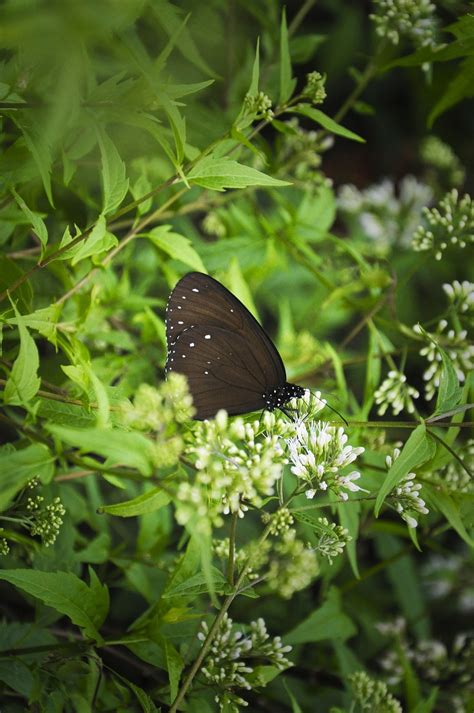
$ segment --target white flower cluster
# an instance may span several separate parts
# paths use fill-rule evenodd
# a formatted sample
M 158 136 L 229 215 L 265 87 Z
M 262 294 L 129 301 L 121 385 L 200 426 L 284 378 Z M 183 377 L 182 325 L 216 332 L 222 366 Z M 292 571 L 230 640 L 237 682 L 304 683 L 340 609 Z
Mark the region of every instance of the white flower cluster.
M 376 12 L 370 16 L 374 23 L 377 34 L 382 37 L 386 37 L 391 43 L 397 45 L 402 37 L 410 40 L 418 48 L 436 45 L 436 32 L 438 23 L 435 14 L 436 6 L 429 0 L 373 0 Z
M 285 655 L 293 648 L 282 644 L 281 638 L 277 636 L 270 640 L 264 620 L 260 618 L 250 624 L 250 635 L 246 635 L 241 631 L 233 631 L 233 621 L 226 613 L 220 624 L 219 629 L 211 645 L 201 670 L 208 683 L 213 685 L 218 689 L 215 698 L 221 709 L 238 711 L 238 706 L 245 706 L 249 704 L 237 694 L 234 689 L 242 689 L 251 690 L 254 685 L 266 685 L 263 680 L 256 681 L 252 675 L 254 671 L 255 661 L 260 659 L 264 663 L 271 664 L 282 670 L 292 665 Z M 207 624 L 204 620 L 201 625 L 202 631 L 198 633 L 198 639 L 203 642 L 209 633 L 209 629 Z M 247 664 L 252 661 L 252 666 Z
M 415 480 L 417 474 L 410 472 L 404 476 L 391 492 L 389 496 L 389 500 L 410 528 L 416 528 L 418 524 L 418 514 L 428 514 L 429 510 L 426 507 L 425 501 L 420 496 L 421 484 Z M 395 448 L 392 456 L 386 456 L 386 464 L 388 470 L 400 454 L 400 450 Z
M 414 176 L 406 176 L 400 182 L 397 196 L 393 180 L 386 179 L 361 191 L 351 184 L 344 185 L 338 191 L 338 205 L 346 221 L 351 229 L 374 241 L 381 251 L 386 251 L 389 247 L 397 245 L 408 246 L 414 232 L 420 221 L 423 207 L 429 204 L 432 199 L 432 191 L 428 186 L 419 182 Z
M 450 245 L 462 249 L 474 242 L 474 204 L 467 193 L 460 200 L 458 189 L 452 189 L 439 203 L 439 207 L 430 208 L 424 208 L 422 212 L 425 224 L 420 226 L 414 231 L 412 239 L 412 247 L 414 251 L 434 251 L 435 259 L 440 261 L 444 252 Z
M 334 426 L 322 421 L 312 422 L 300 418 L 295 425 L 295 436 L 288 439 L 289 458 L 292 472 L 306 487 L 305 493 L 307 498 L 312 499 L 318 492 L 330 489 L 344 500 L 348 499 L 347 491 L 356 492 L 363 489 L 354 482 L 360 478 L 360 473 L 354 470 L 349 473 L 342 472 L 364 451 L 364 447 L 353 447 L 347 443 L 348 438 L 342 427 Z
M 419 392 L 413 387 L 407 384 L 405 375 L 395 370 L 390 370 L 386 378 L 374 394 L 375 403 L 380 407 L 376 410 L 379 415 L 384 415 L 389 407 L 390 407 L 394 415 L 398 415 L 401 411 L 406 410 L 409 414 L 415 411 L 413 400 L 419 398 Z
M 443 318 L 438 325 L 437 332 L 433 334 L 428 334 L 428 344 L 420 350 L 420 355 L 426 357 L 430 364 L 422 376 L 425 381 L 425 399 L 431 400 L 439 388 L 442 369 L 442 357 L 437 345 L 441 346 L 450 358 L 460 383 L 464 383 L 466 376 L 472 369 L 474 365 L 474 345 L 468 341 L 468 334 L 466 329 L 450 329 L 444 332 L 449 323 Z M 424 334 L 416 324 L 413 328 L 416 333 Z

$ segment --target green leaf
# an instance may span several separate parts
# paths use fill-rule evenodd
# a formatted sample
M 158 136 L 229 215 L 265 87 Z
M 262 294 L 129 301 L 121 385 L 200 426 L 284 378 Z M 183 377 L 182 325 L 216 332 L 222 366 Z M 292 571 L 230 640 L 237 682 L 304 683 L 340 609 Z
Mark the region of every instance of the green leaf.
M 391 466 L 377 496 L 374 510 L 377 517 L 385 499 L 388 494 L 400 481 L 404 477 L 417 466 L 419 466 L 431 458 L 435 450 L 432 440 L 427 437 L 425 424 L 420 424 L 411 434 L 398 457 Z
M 462 394 L 462 387 L 460 386 L 458 378 L 452 362 L 444 350 L 437 346 L 438 351 L 441 356 L 443 365 L 440 380 L 435 410 L 432 416 L 436 416 L 442 413 L 450 411 L 459 404 Z
M 423 495 L 430 507 L 435 509 L 442 513 L 451 526 L 458 534 L 470 547 L 474 547 L 474 541 L 468 533 L 461 517 L 460 509 L 453 495 L 450 495 L 438 488 L 429 484 L 423 484 Z
M 22 279 L 25 273 L 18 266 L 14 261 L 4 255 L 0 254 L 0 293 L 8 290 L 17 280 Z M 32 293 L 31 283 L 27 280 L 17 288 L 14 293 L 17 308 L 22 312 L 27 312 L 31 311 Z
M 41 600 L 44 604 L 69 617 L 73 623 L 83 629 L 85 636 L 101 643 L 102 639 L 98 631 L 108 613 L 109 603 L 109 596 L 107 587 L 99 582 L 94 572 L 90 570 L 91 582 L 90 587 L 74 574 L 69 572 L 49 572 L 27 569 L 13 569 L 0 571 L 0 579 L 8 582 L 30 595 Z
M 35 396 L 39 389 L 41 381 L 38 376 L 39 360 L 39 356 L 37 347 L 16 307 L 12 302 L 18 325 L 20 340 L 20 347 L 18 355 L 14 363 L 6 384 L 4 392 L 4 400 L 5 404 L 19 405 L 23 404 L 31 400 Z
M 106 220 L 103 213 L 98 218 L 92 230 L 86 239 L 78 244 L 68 252 L 68 257 L 72 257 L 71 263 L 73 266 L 85 258 L 101 254 L 118 244 L 117 238 L 106 230 Z
M 452 79 L 445 84 L 446 90 L 435 104 L 428 117 L 428 126 L 431 127 L 439 116 L 449 109 L 450 109 L 461 101 L 474 95 L 474 88 L 472 84 L 472 79 L 474 72 L 474 57 L 469 57 L 460 63 L 460 68 Z
M 34 160 L 38 169 L 44 188 L 50 204 L 54 209 L 54 203 L 52 195 L 51 181 L 52 159 L 51 151 L 46 139 L 42 136 L 35 135 L 34 137 L 23 127 L 17 122 L 16 122 L 23 134 L 26 145 Z
M 280 31 L 280 89 L 279 102 L 283 105 L 291 97 L 296 82 L 292 77 L 292 72 L 291 59 L 288 41 L 288 34 L 285 8 L 282 12 Z
M 140 433 L 129 432 L 116 429 L 112 430 L 95 428 L 82 429 L 72 428 L 57 425 L 47 424 L 46 429 L 62 440 L 80 449 L 84 452 L 92 452 L 102 456 L 108 458 L 108 465 L 120 465 L 135 468 L 143 474 L 147 476 L 151 475 L 153 468 L 153 462 L 155 454 L 152 442 Z
M 184 663 L 183 659 L 177 650 L 173 645 L 168 638 L 163 638 L 163 646 L 165 654 L 170 686 L 170 700 L 173 701 L 178 693 L 179 681 L 184 667 Z
M 185 579 L 174 585 L 169 587 L 162 596 L 168 598 L 178 596 L 194 596 L 207 593 L 209 589 L 207 578 L 203 572 L 198 573 Z M 228 584 L 224 576 L 220 570 L 215 567 L 211 567 L 211 573 L 214 590 L 219 593 L 223 591 L 227 588 Z
M 325 128 L 329 132 L 357 142 L 365 143 L 365 139 L 363 138 L 339 124 L 320 110 L 304 104 L 300 104 L 288 110 L 290 111 L 308 117 Z
M 359 532 L 360 510 L 361 510 L 360 503 L 355 501 L 348 503 L 337 503 L 337 510 L 341 526 L 347 529 L 352 539 L 347 543 L 346 548 L 350 564 L 355 577 L 359 578 L 360 576 L 357 560 L 357 541 Z
M 169 121 L 173 134 L 175 144 L 176 154 L 175 167 L 181 167 L 184 157 L 184 152 L 186 141 L 186 127 L 185 120 L 181 115 L 176 106 L 175 103 L 168 99 L 165 94 L 160 97 L 160 98 Z
M 100 149 L 102 161 L 103 203 L 102 214 L 106 215 L 113 212 L 120 206 L 128 191 L 129 181 L 126 175 L 126 167 L 120 156 L 114 143 L 102 129 L 98 131 L 98 141 Z
M 433 713 L 439 692 L 439 688 L 433 688 L 430 694 L 428 699 L 421 700 L 411 709 L 411 713 Z
M 259 51 L 260 41 L 257 37 L 255 56 L 252 69 L 252 76 L 250 85 L 247 93 L 251 96 L 257 95 L 259 88 Z
M 340 596 L 336 589 L 332 588 L 329 593 L 327 600 L 321 607 L 317 609 L 308 617 L 301 622 L 284 637 L 285 644 L 296 644 L 321 641 L 328 639 L 340 639 L 345 640 L 354 635 L 357 631 L 351 619 L 341 611 L 340 604 Z
M 36 443 L 20 450 L 15 450 L 7 445 L 0 448 L 0 511 L 5 509 L 17 492 L 21 490 L 29 480 L 38 476 L 43 483 L 48 483 L 52 478 L 54 471 L 54 457 L 45 445 Z
M 31 224 L 34 232 L 39 239 L 42 245 L 42 251 L 41 255 L 43 256 L 44 252 L 44 248 L 48 240 L 48 232 L 45 224 L 40 214 L 31 210 L 19 194 L 13 189 L 11 189 L 16 201 L 28 220 Z
M 25 314 L 20 317 L 20 321 L 28 328 L 36 330 L 56 347 L 57 341 L 57 324 L 61 311 L 61 305 L 53 303 L 49 306 L 29 314 Z M 19 324 L 19 318 L 15 317 L 8 320 L 8 324 Z
M 171 225 L 160 225 L 142 236 L 148 238 L 157 247 L 171 257 L 180 261 L 197 271 L 207 273 L 207 271 L 199 255 L 192 245 L 191 240 L 173 231 Z
M 170 503 L 171 497 L 160 488 L 157 487 L 130 500 L 111 505 L 101 506 L 98 511 L 101 513 L 105 513 L 121 517 L 131 517 L 155 512 Z
M 233 257 L 230 262 L 230 265 L 227 273 L 228 277 L 228 285 L 231 292 L 236 295 L 239 299 L 255 317 L 258 321 L 259 317 L 258 312 L 253 299 L 251 291 L 242 273 L 237 257 Z
M 159 712 L 150 696 L 141 688 L 135 684 L 128 680 L 124 679 L 121 675 L 120 677 L 126 684 L 134 694 L 138 701 L 142 709 L 143 713 L 159 713 Z
M 211 190 L 222 191 L 226 188 L 245 188 L 249 186 L 266 186 L 273 187 L 290 185 L 288 182 L 273 178 L 257 170 L 227 158 L 216 158 L 212 156 L 208 156 L 199 161 L 191 170 L 187 176 L 187 178 L 190 184 L 198 185 Z

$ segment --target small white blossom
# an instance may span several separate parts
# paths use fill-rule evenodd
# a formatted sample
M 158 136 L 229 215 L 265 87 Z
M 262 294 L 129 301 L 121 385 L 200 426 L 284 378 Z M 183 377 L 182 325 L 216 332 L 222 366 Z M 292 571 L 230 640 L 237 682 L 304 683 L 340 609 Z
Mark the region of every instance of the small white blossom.
M 435 14 L 436 6 L 429 0 L 373 0 L 376 12 L 370 15 L 370 19 L 374 22 L 376 31 L 379 36 L 385 37 L 393 44 L 397 45 L 403 37 L 408 39 L 418 48 L 436 46 L 436 33 L 438 22 Z
M 431 400 L 439 388 L 443 366 L 441 353 L 437 346 L 441 346 L 450 358 L 458 379 L 462 384 L 465 380 L 466 376 L 472 369 L 474 365 L 474 345 L 468 341 L 468 334 L 466 329 L 449 329 L 445 331 L 449 323 L 444 319 L 439 322 L 436 333 L 427 335 L 427 345 L 420 350 L 420 355 L 425 357 L 430 364 L 423 374 L 423 378 L 426 382 L 425 389 L 425 399 Z M 415 324 L 414 330 L 418 331 Z
M 438 207 L 430 208 L 424 208 L 422 212 L 424 221 L 413 233 L 412 242 L 412 248 L 416 251 L 433 251 L 436 260 L 441 260 L 444 252 L 448 247 L 463 249 L 474 242 L 474 204 L 470 196 L 466 193 L 460 200 L 458 189 L 452 189 L 439 203 Z

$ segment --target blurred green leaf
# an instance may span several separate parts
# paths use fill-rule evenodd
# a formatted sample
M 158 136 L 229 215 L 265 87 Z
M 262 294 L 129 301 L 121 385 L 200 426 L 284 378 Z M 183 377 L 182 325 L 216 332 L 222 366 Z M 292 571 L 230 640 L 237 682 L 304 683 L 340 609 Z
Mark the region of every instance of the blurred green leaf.
M 298 104 L 297 106 L 293 107 L 289 111 L 305 116 L 309 118 L 320 125 L 329 132 L 357 142 L 365 143 L 366 140 L 341 125 L 325 114 L 320 110 L 305 104 Z
M 28 220 L 30 222 L 34 232 L 41 242 L 43 250 L 41 255 L 43 255 L 45 245 L 47 244 L 48 238 L 48 231 L 41 215 L 36 212 L 31 210 L 21 196 L 13 189 L 11 189 L 17 203 Z
M 284 7 L 282 11 L 280 30 L 280 81 L 279 102 L 281 105 L 285 104 L 292 94 L 297 81 L 292 78 L 292 70 L 288 39 L 288 32 L 286 20 L 286 13 Z
M 191 170 L 186 176 L 190 184 L 198 185 L 211 190 L 222 191 L 228 188 L 245 188 L 249 186 L 271 186 L 276 187 L 290 185 L 287 181 L 283 181 L 271 177 L 257 170 L 227 158 L 216 158 L 211 155 L 200 160 Z
M 171 257 L 180 261 L 197 271 L 207 273 L 207 271 L 199 255 L 191 243 L 189 239 L 172 231 L 172 225 L 161 225 L 144 234 L 154 245 Z
M 103 206 L 101 218 L 106 215 L 115 212 L 123 201 L 128 191 L 129 185 L 129 181 L 126 175 L 126 167 L 117 150 L 116 146 L 107 134 L 101 129 L 98 133 L 98 141 L 100 149 L 102 161 Z
M 41 380 L 38 375 L 39 363 L 39 356 L 37 347 L 14 303 L 12 302 L 17 321 L 20 339 L 20 346 L 18 355 L 14 363 L 5 386 L 3 397 L 6 404 L 19 405 L 24 404 L 31 400 L 36 394 L 40 388 Z
M 130 500 L 111 505 L 104 505 L 99 508 L 99 512 L 122 517 L 131 517 L 155 512 L 165 506 L 171 501 L 171 497 L 159 487 L 157 487 L 142 494 Z
M 50 481 L 54 472 L 54 457 L 45 445 L 37 443 L 15 451 L 11 446 L 5 445 L 0 448 L 0 511 L 5 509 L 12 499 L 31 479 L 38 477 L 42 482 L 46 483 Z
M 110 465 L 120 465 L 134 468 L 147 477 L 152 473 L 155 454 L 152 442 L 140 433 L 98 428 L 79 429 L 56 425 L 47 424 L 47 430 L 63 441 L 78 448 L 83 452 L 93 452 L 108 459 Z
M 108 613 L 109 603 L 109 596 L 107 587 L 99 582 L 94 572 L 90 569 L 90 587 L 74 574 L 69 572 L 46 572 L 25 569 L 0 570 L 0 579 L 6 581 L 30 595 L 41 600 L 47 605 L 70 618 L 73 623 L 83 629 L 85 635 L 101 643 L 102 639 L 98 631 Z
M 342 612 L 340 605 L 340 596 L 336 589 L 332 588 L 329 592 L 326 602 L 285 635 L 284 640 L 285 644 L 298 644 L 321 641 L 327 639 L 339 639 L 346 640 L 355 634 L 357 630 L 350 618 Z

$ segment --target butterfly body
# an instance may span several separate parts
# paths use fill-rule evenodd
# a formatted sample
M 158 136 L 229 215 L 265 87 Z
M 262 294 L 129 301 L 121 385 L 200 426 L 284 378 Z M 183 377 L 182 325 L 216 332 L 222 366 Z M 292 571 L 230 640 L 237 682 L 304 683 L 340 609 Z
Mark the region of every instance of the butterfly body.
M 263 409 L 272 410 L 283 407 L 290 399 L 303 395 L 305 389 L 287 382 L 285 369 L 277 349 L 263 329 L 243 304 L 219 282 L 202 273 L 192 272 L 184 276 L 176 285 L 169 297 L 166 314 L 166 329 L 168 349 L 168 357 L 165 369 L 166 373 L 173 371 L 186 375 L 198 419 L 213 417 L 221 407 L 232 415 Z

